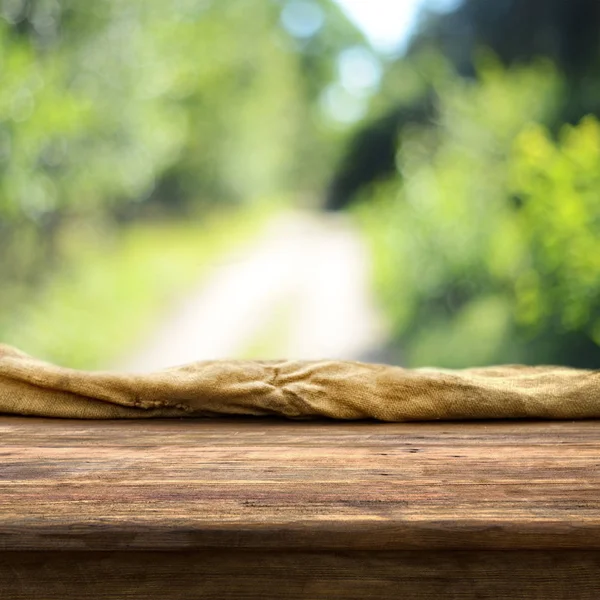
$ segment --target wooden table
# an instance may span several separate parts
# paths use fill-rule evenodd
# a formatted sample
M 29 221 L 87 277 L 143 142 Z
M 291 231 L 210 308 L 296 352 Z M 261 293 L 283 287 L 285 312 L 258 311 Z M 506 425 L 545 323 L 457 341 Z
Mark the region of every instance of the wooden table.
M 239 419 L 132 421 L 78 421 L 0 417 L 0 596 L 1 600 L 136 599 L 312 599 L 483 598 L 600 599 L 600 421 L 388 424 L 369 422 L 293 422 L 271 419 Z

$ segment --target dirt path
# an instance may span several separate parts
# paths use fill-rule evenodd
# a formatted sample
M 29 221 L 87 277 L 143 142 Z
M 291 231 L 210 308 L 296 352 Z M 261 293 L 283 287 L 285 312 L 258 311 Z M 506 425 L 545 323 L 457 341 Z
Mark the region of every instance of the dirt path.
M 238 253 L 215 268 L 198 288 L 190 294 L 144 342 L 134 355 L 119 365 L 120 370 L 147 371 L 193 361 L 228 358 L 332 358 L 369 359 L 381 344 L 381 327 L 370 295 L 368 257 L 363 243 L 350 222 L 339 216 L 322 215 L 288 214 L 273 221 L 261 240 L 243 254 Z

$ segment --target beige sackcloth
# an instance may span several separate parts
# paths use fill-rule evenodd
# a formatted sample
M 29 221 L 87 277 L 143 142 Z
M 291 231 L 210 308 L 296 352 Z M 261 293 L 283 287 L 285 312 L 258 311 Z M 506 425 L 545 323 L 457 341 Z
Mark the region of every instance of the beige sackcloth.
M 60 367 L 34 358 L 9 346 L 0 344 L 0 413 L 52 417 L 98 419 L 164 417 L 212 417 L 230 415 L 279 416 L 295 419 L 325 418 L 338 419 L 374 419 L 391 422 L 410 421 L 519 418 L 575 419 L 600 417 L 600 372 L 553 366 L 534 367 L 513 365 L 457 370 L 435 369 L 408 369 L 392 366 L 333 360 L 307 361 L 205 361 L 145 374 L 125 374 L 106 372 L 87 372 Z

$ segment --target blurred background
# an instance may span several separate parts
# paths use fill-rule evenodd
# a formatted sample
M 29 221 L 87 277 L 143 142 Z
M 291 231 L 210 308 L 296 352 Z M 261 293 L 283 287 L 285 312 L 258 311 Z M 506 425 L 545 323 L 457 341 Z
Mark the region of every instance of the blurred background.
M 0 0 L 0 340 L 43 358 L 75 368 L 145 370 L 210 358 L 349 358 L 416 366 L 463 367 L 496 363 L 563 364 L 600 369 L 600 2 L 594 0 L 189 0 Z

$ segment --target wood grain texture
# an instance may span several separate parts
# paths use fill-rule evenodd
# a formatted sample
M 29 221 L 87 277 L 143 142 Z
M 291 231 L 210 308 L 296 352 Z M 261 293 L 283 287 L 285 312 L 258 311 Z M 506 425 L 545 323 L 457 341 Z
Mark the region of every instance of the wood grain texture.
M 363 422 L 292 422 L 273 419 L 225 419 L 161 421 L 75 421 L 2 417 L 0 423 L 0 551 L 114 551 L 227 549 L 377 551 L 472 549 L 600 549 L 600 421 L 554 422 L 489 422 L 394 424 Z
M 347 552 L 269 551 L 213 549 L 189 552 L 64 552 L 46 553 L 32 552 L 0 553 L 0 599 L 5 600 L 336 600 L 414 600 L 418 599 L 449 600 L 596 600 L 600 595 L 600 551 L 564 550 L 548 551 L 445 551 Z

